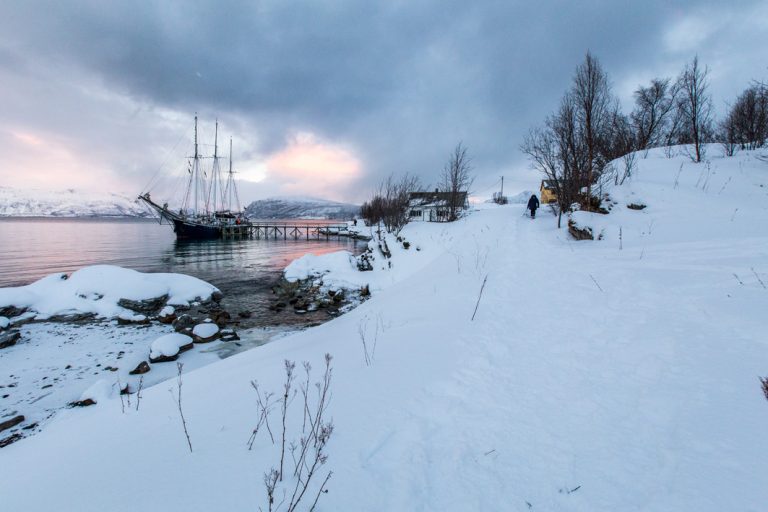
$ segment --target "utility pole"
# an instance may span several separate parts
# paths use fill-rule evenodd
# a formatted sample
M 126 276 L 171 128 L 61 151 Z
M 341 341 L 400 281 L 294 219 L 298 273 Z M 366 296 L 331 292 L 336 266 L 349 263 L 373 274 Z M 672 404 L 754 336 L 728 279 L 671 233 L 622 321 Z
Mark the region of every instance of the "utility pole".
M 501 176 L 501 197 L 503 197 L 503 190 L 504 180 L 504 176 Z

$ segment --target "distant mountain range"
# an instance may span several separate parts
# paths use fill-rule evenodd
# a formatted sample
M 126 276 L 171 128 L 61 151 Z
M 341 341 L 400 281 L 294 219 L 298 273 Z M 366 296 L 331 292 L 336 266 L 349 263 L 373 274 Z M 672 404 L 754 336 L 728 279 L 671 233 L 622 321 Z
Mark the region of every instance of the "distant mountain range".
M 306 197 L 277 197 L 254 201 L 246 207 L 246 214 L 253 219 L 350 219 L 354 216 L 359 215 L 360 207 L 356 205 Z
M 130 198 L 119 194 L 106 193 L 101 194 L 70 189 L 61 191 L 51 191 L 31 189 L 18 189 L 0 186 L 0 217 L 129 217 L 142 218 L 151 216 L 147 209 Z M 359 206 L 309 197 L 276 197 L 252 202 L 246 209 L 248 216 L 255 219 L 347 219 L 359 214 Z
M 99 194 L 71 189 L 60 191 L 51 191 L 31 189 L 24 190 L 6 187 L 0 187 L 0 217 L 150 217 L 149 212 L 142 206 L 135 203 L 133 199 L 117 194 Z

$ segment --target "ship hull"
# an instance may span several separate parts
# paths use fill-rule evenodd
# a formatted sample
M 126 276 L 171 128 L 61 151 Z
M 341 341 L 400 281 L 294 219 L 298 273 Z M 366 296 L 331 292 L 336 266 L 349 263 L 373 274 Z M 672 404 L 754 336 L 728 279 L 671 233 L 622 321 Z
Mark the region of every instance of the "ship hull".
M 217 239 L 221 237 L 221 228 L 217 226 L 209 226 L 197 224 L 193 224 L 177 219 L 172 219 L 174 231 L 179 239 L 192 240 L 204 240 Z

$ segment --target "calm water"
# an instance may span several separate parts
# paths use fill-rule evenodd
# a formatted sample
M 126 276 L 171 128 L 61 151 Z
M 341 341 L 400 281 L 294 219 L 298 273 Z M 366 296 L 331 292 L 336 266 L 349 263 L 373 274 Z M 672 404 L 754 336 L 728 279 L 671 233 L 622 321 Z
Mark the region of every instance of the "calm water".
M 177 242 L 170 226 L 147 220 L 75 219 L 0 219 L 0 287 L 25 285 L 53 272 L 70 272 L 87 265 L 100 264 L 118 265 L 146 272 L 174 272 L 192 275 L 209 282 L 220 288 L 225 295 L 224 305 L 233 313 L 246 309 L 256 312 L 254 322 L 262 324 L 284 323 L 292 317 L 280 319 L 266 309 L 271 297 L 270 287 L 275 283 L 284 267 L 292 260 L 309 252 L 319 254 L 345 249 L 356 253 L 363 249 L 364 244 L 350 240 L 332 241 L 278 240 L 226 240 L 191 242 Z M 318 224 L 318 221 L 285 221 L 292 223 Z

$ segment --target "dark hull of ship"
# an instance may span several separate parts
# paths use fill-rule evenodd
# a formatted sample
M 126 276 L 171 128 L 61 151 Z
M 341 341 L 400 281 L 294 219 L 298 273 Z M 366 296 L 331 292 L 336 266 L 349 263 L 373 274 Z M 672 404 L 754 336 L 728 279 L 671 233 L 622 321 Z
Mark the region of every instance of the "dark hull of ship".
M 204 240 L 217 239 L 221 237 L 221 228 L 218 226 L 210 226 L 199 224 L 193 224 L 177 219 L 172 219 L 174 230 L 178 239 L 193 240 Z

